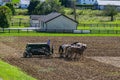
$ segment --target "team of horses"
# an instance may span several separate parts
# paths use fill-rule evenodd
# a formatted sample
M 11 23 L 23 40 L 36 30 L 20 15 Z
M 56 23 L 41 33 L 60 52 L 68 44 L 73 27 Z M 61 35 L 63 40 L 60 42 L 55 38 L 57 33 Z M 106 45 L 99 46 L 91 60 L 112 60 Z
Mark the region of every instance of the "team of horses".
M 75 42 L 71 44 L 64 44 L 59 47 L 59 50 L 60 58 L 63 58 L 71 60 L 79 60 L 81 56 L 82 59 L 83 55 L 83 52 L 87 49 L 87 45 L 83 43 Z

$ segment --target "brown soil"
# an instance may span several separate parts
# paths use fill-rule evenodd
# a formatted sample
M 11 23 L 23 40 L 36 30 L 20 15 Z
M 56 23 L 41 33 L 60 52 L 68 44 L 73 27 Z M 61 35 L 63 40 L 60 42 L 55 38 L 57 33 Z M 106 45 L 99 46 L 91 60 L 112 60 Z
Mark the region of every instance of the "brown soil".
M 4 60 L 13 65 L 17 66 L 30 75 L 38 79 L 39 80 L 119 80 L 120 78 L 120 68 L 115 67 L 111 65 L 101 63 L 86 57 L 101 56 L 101 57 L 104 56 L 120 56 L 119 51 L 120 53 L 120 37 L 0 37 L 0 58 Z M 84 59 L 79 61 L 73 62 L 75 61 L 67 61 L 63 59 L 59 59 L 58 56 L 58 47 L 62 44 L 67 44 L 78 41 L 79 42 L 81 42 L 87 44 L 87 49 L 84 53 Z M 55 53 L 53 56 L 53 58 L 48 59 L 44 57 L 39 56 L 35 56 L 32 58 L 22 58 L 22 55 L 24 51 L 25 47 L 26 44 L 30 42 L 46 42 L 49 38 L 51 41 L 51 43 L 54 47 Z

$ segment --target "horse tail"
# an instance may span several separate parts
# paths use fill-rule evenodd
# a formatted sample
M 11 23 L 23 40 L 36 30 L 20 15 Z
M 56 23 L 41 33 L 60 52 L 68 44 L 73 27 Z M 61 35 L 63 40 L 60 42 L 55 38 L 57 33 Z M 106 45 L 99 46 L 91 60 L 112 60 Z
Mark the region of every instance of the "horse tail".
M 61 45 L 59 48 L 59 53 L 64 51 L 63 50 L 62 46 Z
M 61 58 L 63 58 L 63 52 L 64 50 L 62 46 L 59 47 L 59 52 L 57 53 L 59 53 Z

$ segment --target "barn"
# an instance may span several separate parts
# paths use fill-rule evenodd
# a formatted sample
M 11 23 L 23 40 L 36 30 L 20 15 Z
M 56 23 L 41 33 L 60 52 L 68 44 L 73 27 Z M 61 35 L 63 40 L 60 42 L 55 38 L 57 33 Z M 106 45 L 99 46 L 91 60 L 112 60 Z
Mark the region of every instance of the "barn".
M 60 13 L 54 12 L 51 13 L 47 15 L 32 15 L 30 16 L 31 20 L 30 19 L 31 27 L 35 27 L 39 29 L 40 31 L 55 32 L 55 31 L 58 32 L 72 32 L 77 29 L 77 23 L 78 25 L 77 21 L 74 20 Z
M 11 0 L 0 0 L 0 6 L 4 6 L 7 2 L 11 2 Z
M 23 9 L 29 8 L 28 7 L 30 3 L 30 0 L 20 0 L 20 2 L 19 7 Z
M 103 9 L 108 5 L 110 5 L 115 6 L 119 11 L 120 9 L 120 0 L 97 0 L 98 8 L 98 9 L 102 10 Z

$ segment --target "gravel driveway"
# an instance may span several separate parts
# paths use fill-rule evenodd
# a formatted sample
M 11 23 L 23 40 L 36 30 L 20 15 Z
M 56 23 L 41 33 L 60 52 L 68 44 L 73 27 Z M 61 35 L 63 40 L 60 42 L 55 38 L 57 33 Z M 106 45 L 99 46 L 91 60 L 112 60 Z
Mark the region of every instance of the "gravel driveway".
M 90 58 L 100 62 L 105 63 L 112 65 L 116 67 L 119 67 L 120 69 L 120 57 L 88 57 Z

